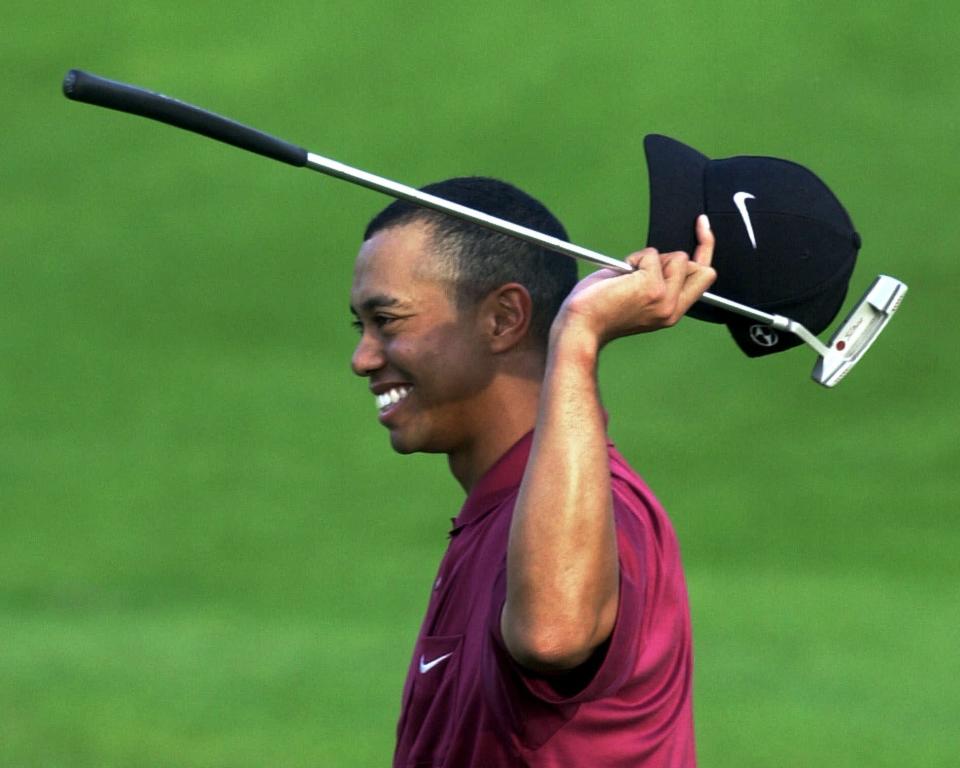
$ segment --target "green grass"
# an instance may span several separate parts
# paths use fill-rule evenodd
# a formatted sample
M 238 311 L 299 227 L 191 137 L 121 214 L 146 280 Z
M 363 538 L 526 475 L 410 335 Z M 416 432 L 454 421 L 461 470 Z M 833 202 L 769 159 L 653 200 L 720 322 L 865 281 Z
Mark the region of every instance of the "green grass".
M 279 1 L 271 5 L 108 2 L 86 10 L 49 2 L 0 8 L 6 78 L 0 210 L 0 766 L 353 766 L 388 764 L 404 669 L 459 492 L 441 458 L 392 455 L 365 387 L 351 375 L 347 298 L 358 235 L 384 198 L 137 118 L 67 102 L 58 88 L 66 69 L 78 67 L 175 95 L 360 167 L 416 185 L 464 172 L 503 176 L 544 198 L 581 244 L 621 256 L 643 244 L 647 202 L 642 136 L 655 131 L 675 136 L 714 156 L 762 152 L 807 163 L 844 199 L 866 243 L 850 291 L 857 296 L 880 271 L 911 284 L 902 312 L 842 387 L 828 393 L 805 381 L 813 356 L 801 349 L 767 360 L 744 359 L 722 329 L 687 321 L 674 330 L 613 345 L 601 375 L 614 437 L 671 510 L 687 562 L 696 644 L 696 720 L 701 763 L 713 766 L 948 766 L 956 761 L 957 680 L 960 416 L 955 389 L 960 360 L 952 340 L 956 265 L 953 229 L 960 171 L 951 156 L 960 122 L 958 11 L 951 4 L 726 3 L 352 4 Z

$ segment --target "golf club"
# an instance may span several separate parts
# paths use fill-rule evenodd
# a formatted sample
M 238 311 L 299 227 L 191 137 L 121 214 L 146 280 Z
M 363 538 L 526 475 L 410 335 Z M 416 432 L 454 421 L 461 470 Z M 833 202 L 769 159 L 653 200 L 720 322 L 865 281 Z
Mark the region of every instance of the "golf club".
M 298 167 L 305 167 L 428 208 L 439 211 L 569 256 L 623 272 L 634 271 L 628 263 L 435 196 L 322 156 L 229 119 L 161 94 L 72 68 L 63 80 L 63 92 L 67 98 L 156 120 Z M 818 353 L 818 359 L 812 373 L 813 380 L 827 388 L 836 385 L 860 359 L 899 307 L 908 286 L 894 278 L 880 275 L 826 345 L 803 325 L 784 316 L 770 313 L 709 293 L 704 293 L 700 301 L 753 320 L 762 325 L 794 334 Z

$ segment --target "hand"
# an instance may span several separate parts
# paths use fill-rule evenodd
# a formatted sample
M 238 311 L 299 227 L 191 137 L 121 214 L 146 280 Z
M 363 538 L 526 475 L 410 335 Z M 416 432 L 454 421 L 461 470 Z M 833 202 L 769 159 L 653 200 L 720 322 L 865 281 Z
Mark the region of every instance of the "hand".
M 656 249 L 648 248 L 630 255 L 626 260 L 636 271 L 624 274 L 610 269 L 598 270 L 580 281 L 565 301 L 553 325 L 552 334 L 565 333 L 572 328 L 593 335 L 599 348 L 613 339 L 628 335 L 652 331 L 675 325 L 717 278 L 711 266 L 715 241 L 706 216 L 701 214 L 695 223 L 698 243 L 692 259 L 683 251 L 660 254 Z

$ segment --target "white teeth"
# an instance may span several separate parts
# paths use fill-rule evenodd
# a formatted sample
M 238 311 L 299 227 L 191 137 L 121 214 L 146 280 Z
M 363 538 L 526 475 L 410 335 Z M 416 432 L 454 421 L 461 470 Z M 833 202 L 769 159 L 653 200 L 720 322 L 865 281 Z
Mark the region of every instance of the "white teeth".
M 395 404 L 406 397 L 409 393 L 411 388 L 402 386 L 388 390 L 390 391 L 375 396 L 377 408 L 381 410 L 392 404 Z

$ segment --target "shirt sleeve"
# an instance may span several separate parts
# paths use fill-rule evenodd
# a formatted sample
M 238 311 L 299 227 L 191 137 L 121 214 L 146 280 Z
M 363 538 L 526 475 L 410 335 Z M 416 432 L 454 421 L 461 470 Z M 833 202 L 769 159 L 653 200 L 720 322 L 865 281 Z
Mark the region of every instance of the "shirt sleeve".
M 542 703 L 557 705 L 572 705 L 605 697 L 622 687 L 633 673 L 640 650 L 646 587 L 646 561 L 645 532 L 632 508 L 639 500 L 622 481 L 615 477 L 612 481 L 614 514 L 617 532 L 619 568 L 619 595 L 617 616 L 610 638 L 580 667 L 560 675 L 542 675 L 526 669 L 513 661 L 506 649 L 500 629 L 500 617 L 505 600 L 505 567 L 497 581 L 491 615 L 491 628 L 502 675 L 522 692 Z

